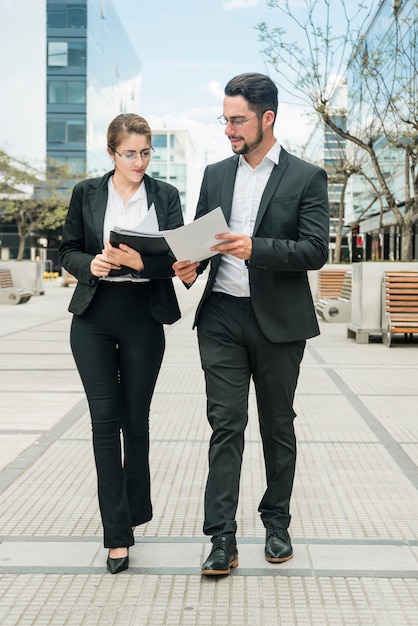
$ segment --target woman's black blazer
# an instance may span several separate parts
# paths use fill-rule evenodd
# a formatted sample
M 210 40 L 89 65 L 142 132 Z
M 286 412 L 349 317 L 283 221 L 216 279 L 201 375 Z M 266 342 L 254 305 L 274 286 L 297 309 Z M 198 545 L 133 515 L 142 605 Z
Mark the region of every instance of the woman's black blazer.
M 108 197 L 108 179 L 115 172 L 111 171 L 100 177 L 81 181 L 74 187 L 62 235 L 62 241 L 59 247 L 59 255 L 62 266 L 78 280 L 77 284 L 69 306 L 69 311 L 76 315 L 83 315 L 93 298 L 99 281 L 90 271 L 90 264 L 93 258 L 103 250 L 103 226 Z M 180 311 L 172 282 L 174 257 L 170 254 L 160 256 L 143 256 L 144 269 L 141 273 L 141 277 L 150 279 L 149 305 L 152 316 L 161 324 L 171 324 L 180 318 Z M 145 175 L 144 179 L 147 195 L 148 207 L 154 204 L 160 230 L 174 229 L 184 224 L 178 190 L 173 186 Z

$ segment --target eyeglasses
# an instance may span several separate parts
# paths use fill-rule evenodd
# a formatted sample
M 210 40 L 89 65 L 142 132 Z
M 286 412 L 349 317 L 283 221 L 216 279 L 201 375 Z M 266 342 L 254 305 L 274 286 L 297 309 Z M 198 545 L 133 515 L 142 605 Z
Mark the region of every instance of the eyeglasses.
M 217 119 L 220 124 L 224 126 L 230 124 L 235 128 L 242 127 L 244 124 L 258 116 L 256 115 L 247 119 L 241 119 L 227 118 L 223 115 L 222 115 L 217 118 Z
M 139 157 L 143 160 L 147 160 L 151 158 L 151 154 L 154 148 L 145 149 L 140 152 L 131 152 L 121 153 L 115 149 L 109 146 L 109 147 L 114 153 L 118 154 L 121 158 L 127 162 L 135 162 Z

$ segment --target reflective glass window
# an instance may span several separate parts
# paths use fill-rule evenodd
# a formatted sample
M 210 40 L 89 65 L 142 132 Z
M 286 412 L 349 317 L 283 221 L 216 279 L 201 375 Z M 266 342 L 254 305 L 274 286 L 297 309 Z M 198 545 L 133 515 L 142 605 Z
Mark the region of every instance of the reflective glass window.
M 167 147 L 167 135 L 157 135 L 153 137 L 152 145 L 153 143 L 154 148 L 162 148 Z
M 49 161 L 47 167 L 49 175 L 57 175 L 57 170 L 56 165 L 66 165 L 69 173 L 72 174 L 86 173 L 86 161 L 84 157 L 70 156 L 72 157 L 62 156 L 53 156 Z
M 48 83 L 48 104 L 60 104 L 64 103 L 79 104 L 85 104 L 86 100 L 86 85 L 85 81 L 74 81 L 50 80 Z
M 82 67 L 86 66 L 86 42 L 69 42 L 68 47 L 68 66 L 75 66 Z
M 84 104 L 86 101 L 86 85 L 85 81 L 69 81 L 67 85 L 67 99 L 68 103 L 77 104 Z
M 67 122 L 67 134 L 69 142 L 84 142 L 86 138 L 86 126 L 85 122 L 81 120 L 77 121 L 73 120 Z
M 68 65 L 68 42 L 48 42 L 48 66 L 59 66 L 64 67 Z
M 66 24 L 66 7 L 63 5 L 52 4 L 48 4 L 47 19 L 47 26 L 50 28 L 65 28 Z
M 48 142 L 65 142 L 66 138 L 66 125 L 64 121 L 58 121 L 52 120 L 54 121 L 48 121 L 47 128 L 47 138 Z
M 81 28 L 85 28 L 87 24 L 87 20 L 86 7 L 78 5 L 73 5 L 69 4 L 67 11 L 67 27 Z
M 52 104 L 67 103 L 67 81 L 58 81 L 48 81 L 48 103 Z

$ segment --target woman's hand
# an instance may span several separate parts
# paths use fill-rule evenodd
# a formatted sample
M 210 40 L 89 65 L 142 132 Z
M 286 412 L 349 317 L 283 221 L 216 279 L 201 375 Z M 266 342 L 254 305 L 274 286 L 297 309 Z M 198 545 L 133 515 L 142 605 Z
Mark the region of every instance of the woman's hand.
M 121 268 L 119 264 L 110 262 L 103 253 L 99 253 L 92 260 L 90 264 L 90 271 L 93 276 L 99 277 L 108 276 L 109 272 L 113 269 L 119 270 Z
M 117 248 L 113 247 L 106 239 L 103 255 L 106 261 L 112 264 L 119 266 L 119 270 L 122 265 L 130 268 L 136 271 L 141 271 L 145 268 L 140 253 L 126 245 L 122 244 Z

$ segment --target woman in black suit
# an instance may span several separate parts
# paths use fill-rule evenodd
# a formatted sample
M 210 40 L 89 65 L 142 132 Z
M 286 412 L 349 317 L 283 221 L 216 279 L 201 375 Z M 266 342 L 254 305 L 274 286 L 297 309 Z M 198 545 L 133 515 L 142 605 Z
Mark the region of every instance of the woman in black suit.
M 149 461 L 149 410 L 165 347 L 163 324 L 170 324 L 179 319 L 180 313 L 171 278 L 173 274 L 171 255 L 146 256 L 123 244 L 114 249 L 109 243 L 109 231 L 115 226 L 132 229 L 139 225 L 147 214 L 149 208 L 154 205 L 160 231 L 176 228 L 184 224 L 178 191 L 172 185 L 152 179 L 145 173 L 151 157 L 151 130 L 145 119 L 135 114 L 120 114 L 110 123 L 107 134 L 108 152 L 115 168 L 102 177 L 81 181 L 74 187 L 59 249 L 62 266 L 78 279 L 77 285 L 68 310 L 73 313 L 71 332 L 71 348 L 88 400 L 92 426 L 94 454 L 97 472 L 99 505 L 104 529 L 104 546 L 109 549 L 107 567 L 114 574 L 129 566 L 128 548 L 134 544 L 133 529 L 152 518 Z

